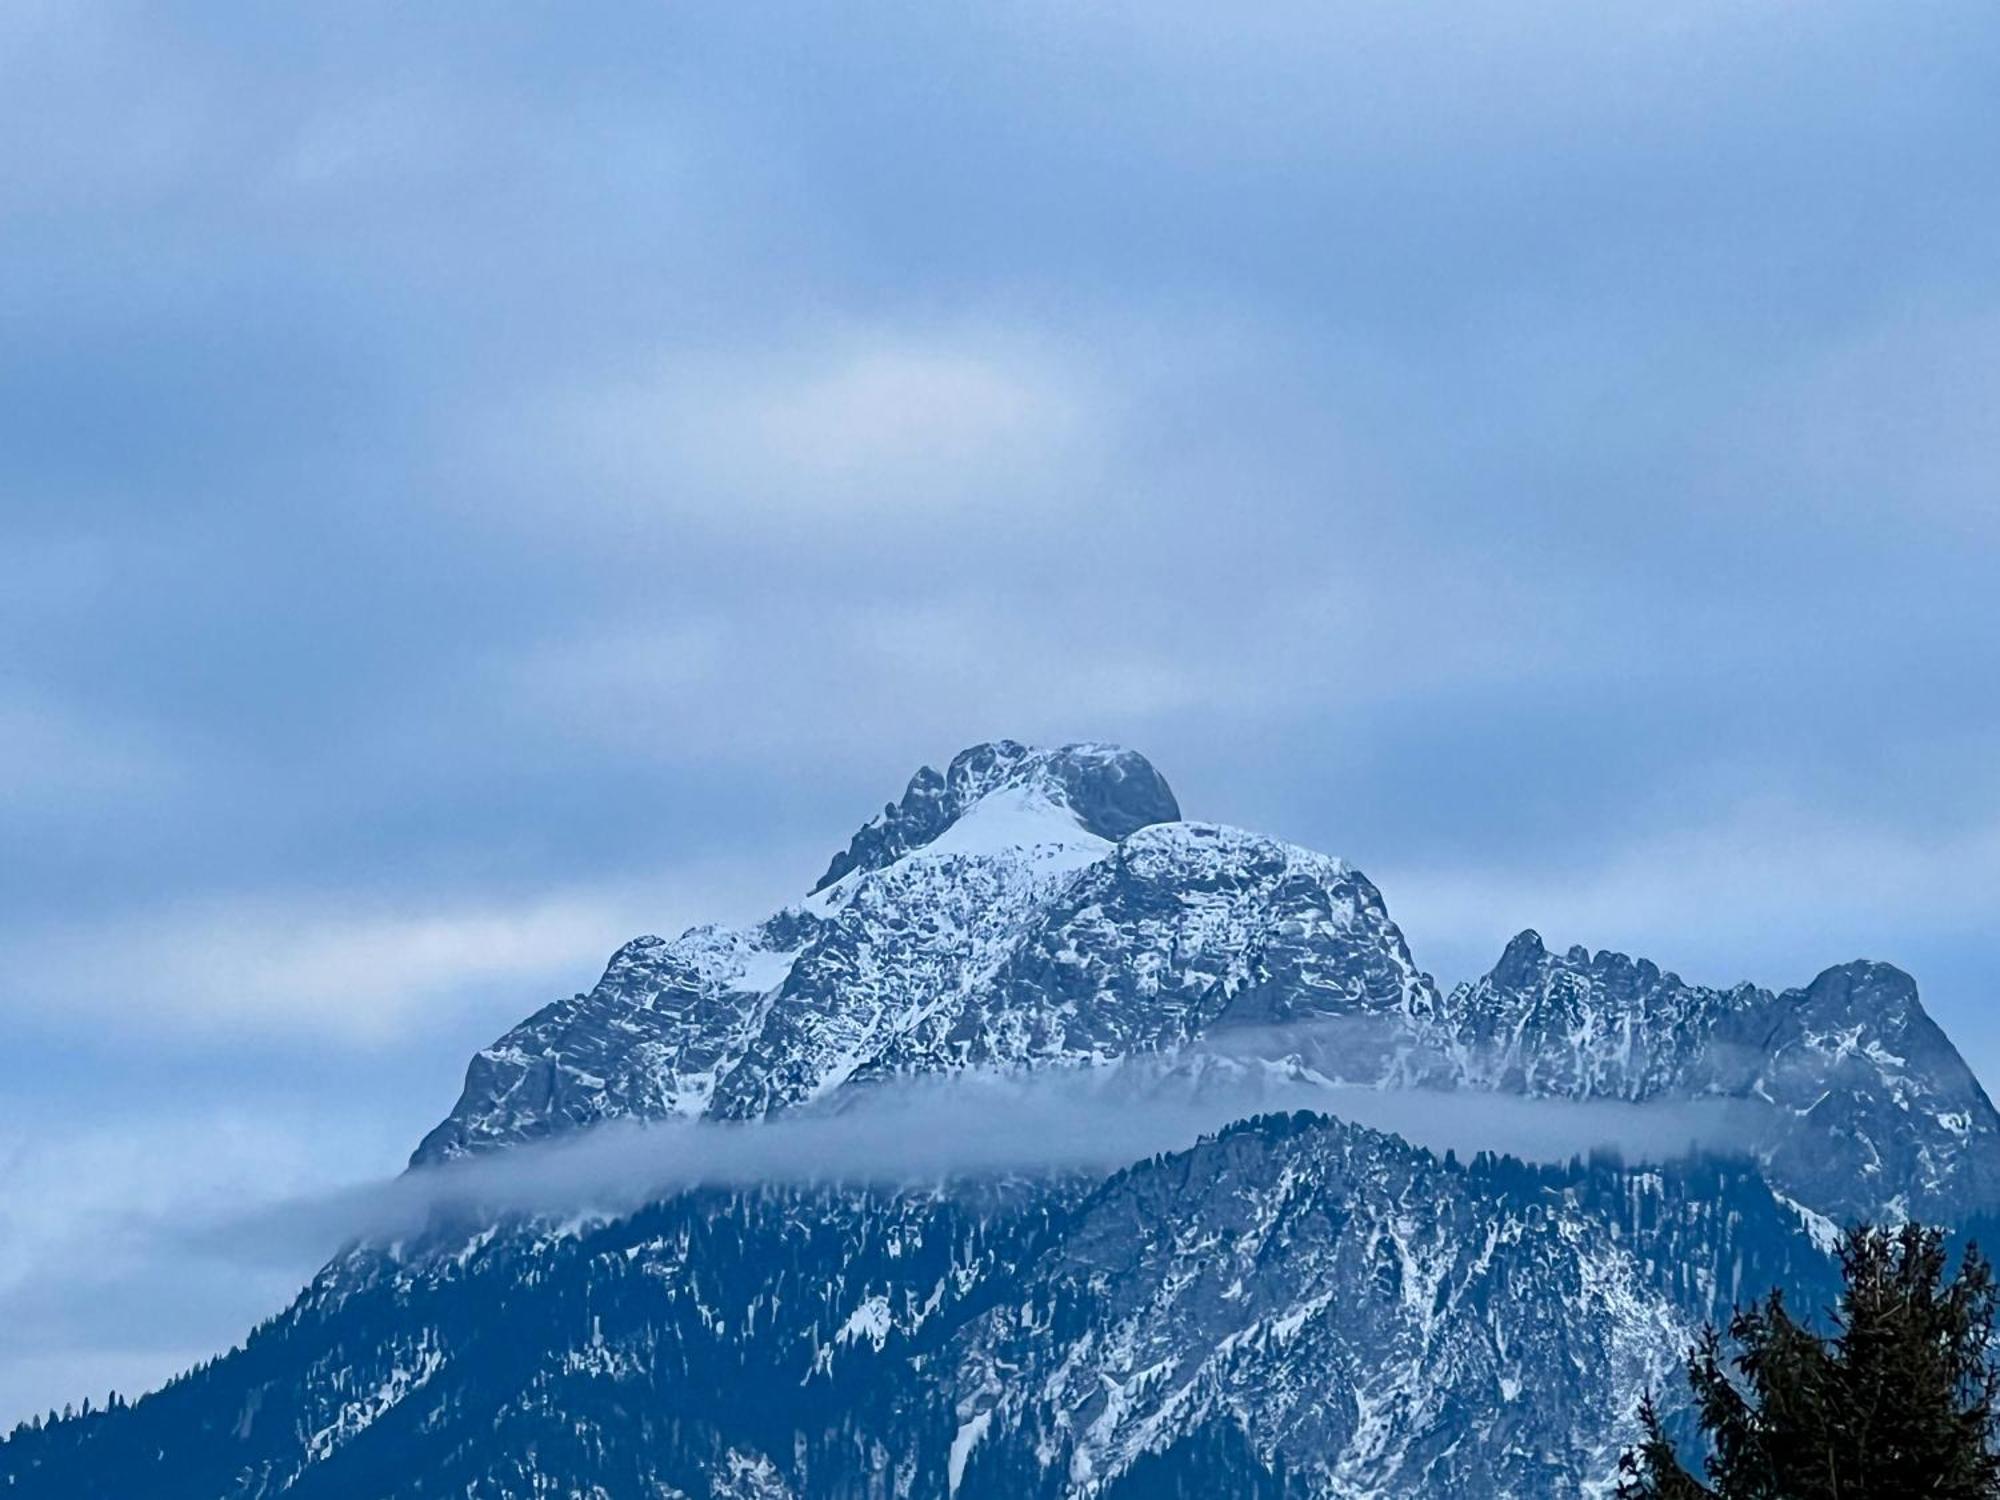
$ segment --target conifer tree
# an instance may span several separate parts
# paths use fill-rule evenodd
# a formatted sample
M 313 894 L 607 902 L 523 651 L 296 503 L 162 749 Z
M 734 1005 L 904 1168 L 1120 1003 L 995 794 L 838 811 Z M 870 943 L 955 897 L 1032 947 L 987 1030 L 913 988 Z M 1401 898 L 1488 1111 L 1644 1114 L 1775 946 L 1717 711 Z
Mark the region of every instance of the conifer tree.
M 1863 1226 L 1847 1233 L 1839 1250 L 1844 1285 L 1828 1336 L 1792 1317 L 1780 1291 L 1734 1316 L 1727 1334 L 1736 1351 L 1725 1359 L 1718 1331 L 1708 1328 L 1687 1361 L 1695 1414 L 1708 1441 L 1704 1481 L 1682 1462 L 1650 1394 L 1642 1405 L 1643 1440 L 1622 1459 L 1619 1495 L 1627 1500 L 1857 1500 L 1906 1495 L 1948 1500 L 2000 1500 L 2000 1456 L 1994 1449 L 1995 1404 L 2000 1384 L 1989 1350 L 1997 1295 L 1992 1268 L 1973 1246 L 1950 1277 L 1943 1233 L 1913 1224 L 1894 1231 Z

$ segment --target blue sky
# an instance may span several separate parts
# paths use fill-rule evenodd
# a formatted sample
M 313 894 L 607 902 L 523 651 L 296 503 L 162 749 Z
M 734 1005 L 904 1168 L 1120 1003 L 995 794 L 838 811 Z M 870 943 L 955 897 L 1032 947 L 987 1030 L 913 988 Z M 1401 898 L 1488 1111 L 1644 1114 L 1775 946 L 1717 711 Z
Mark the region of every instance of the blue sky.
M 1483 970 L 1513 930 L 1646 954 L 1694 979 L 1791 984 L 1858 954 L 1902 963 L 1983 1076 L 2000 1077 L 1991 981 L 2000 968 L 2000 506 L 1991 476 L 2000 427 L 2000 16 L 1984 6 L 1056 6 L 295 8 L 25 3 L 0 13 L 0 1011 L 9 1065 L 0 1104 L 0 1417 L 161 1376 L 280 1304 L 302 1268 L 170 1261 L 130 1221 L 390 1171 L 450 1102 L 469 1051 L 551 997 L 585 986 L 624 936 L 762 911 L 795 894 L 915 766 L 985 737 L 1118 739 L 1150 754 L 1190 810 L 1347 855 L 1377 879 L 1423 962 L 1448 981 Z

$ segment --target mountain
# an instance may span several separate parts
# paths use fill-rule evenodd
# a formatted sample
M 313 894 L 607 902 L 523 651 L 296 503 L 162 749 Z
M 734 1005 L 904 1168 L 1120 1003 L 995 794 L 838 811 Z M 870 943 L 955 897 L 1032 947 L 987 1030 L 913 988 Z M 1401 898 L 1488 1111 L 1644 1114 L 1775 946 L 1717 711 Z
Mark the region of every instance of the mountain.
M 1773 1187 L 1832 1221 L 1923 1219 L 1953 1221 L 2000 1202 L 2000 1120 L 1972 1072 L 1921 1006 L 1911 977 L 1885 964 L 1859 961 L 1828 969 L 1803 988 L 1776 993 L 1745 984 L 1726 991 L 1693 986 L 1645 961 L 1575 948 L 1553 955 L 1533 931 L 1514 938 L 1491 974 L 1449 996 L 1438 1014 L 1453 1073 L 1461 1085 L 1555 1098 L 1634 1101 L 1731 1097 L 1760 1107 L 1751 1143 Z
M 973 1067 L 1076 1065 L 1185 1045 L 1213 1027 L 1340 1017 L 1379 1031 L 1385 1049 L 1409 1033 L 1409 1015 L 1436 1000 L 1372 884 L 1340 861 L 1239 830 L 1182 821 L 1165 780 L 1139 755 L 1091 745 L 1038 752 L 1007 741 L 963 752 L 944 775 L 920 770 L 901 800 L 860 831 L 807 899 L 746 930 L 699 927 L 670 942 L 646 936 L 620 950 L 595 990 L 549 1006 L 476 1056 L 453 1112 L 416 1150 L 421 1165 L 610 1118 L 753 1118 L 871 1078 Z M 1365 1057 L 1350 1048 L 1351 1071 L 1372 1081 L 1386 1075 L 1388 1055 Z
M 1488 976 L 1444 994 L 1417 968 L 1376 887 L 1345 862 L 1245 831 L 1183 820 L 1171 789 L 1141 755 L 1095 744 L 1039 750 L 1004 741 L 967 750 L 862 827 L 802 900 L 759 923 L 628 943 L 592 990 L 548 1006 L 474 1056 L 459 1101 L 411 1158 L 419 1184 L 614 1120 L 805 1131 L 919 1080 L 1122 1078 L 1306 1086 L 1326 1108 L 1257 1115 L 1111 1172 L 1012 1169 L 896 1183 L 841 1179 L 677 1188 L 636 1209 L 476 1221 L 442 1210 L 422 1235 L 353 1244 L 241 1348 L 132 1406 L 20 1432 L 0 1446 L 0 1489 L 17 1496 L 881 1497 L 1574 1496 L 1605 1494 L 1640 1391 L 1664 1386 L 1698 1323 L 1777 1283 L 1810 1305 L 1833 1285 L 1826 1249 L 1835 1222 L 1859 1214 L 1966 1220 L 1999 1208 L 1993 1107 L 1898 970 L 1849 963 L 1794 991 L 1701 989 L 1645 962 L 1517 937 Z M 1740 1129 L 1730 1153 L 1537 1165 L 1481 1152 L 1464 1161 L 1337 1117 L 1359 1090 L 1422 1089 L 1427 1112 L 1502 1095 L 1558 1117 L 1581 1100 L 1664 1120 L 1720 1107 Z M 994 1130 L 968 1111 L 930 1129 Z

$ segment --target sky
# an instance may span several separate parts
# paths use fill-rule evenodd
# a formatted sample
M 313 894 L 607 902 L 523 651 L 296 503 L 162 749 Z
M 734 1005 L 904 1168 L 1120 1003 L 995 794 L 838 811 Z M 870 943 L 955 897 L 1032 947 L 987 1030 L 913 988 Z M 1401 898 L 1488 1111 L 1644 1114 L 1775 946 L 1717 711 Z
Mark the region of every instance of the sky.
M 588 986 L 622 939 L 762 913 L 794 897 L 915 768 L 987 738 L 1116 740 L 1149 755 L 1192 816 L 1242 824 L 1350 858 L 1378 882 L 1421 963 L 1447 982 L 1483 972 L 1515 930 L 1648 956 L 1698 982 L 1791 985 L 1858 955 L 1901 964 L 1982 1077 L 2000 1080 L 2000 588 L 2000 94 L 2000 13 L 1984 5 L 1131 4 L 343 7 L 17 0 L 0 10 L 0 1325 L 0 1418 L 158 1381 L 281 1306 L 312 1260 L 246 1268 L 164 1256 L 133 1218 L 192 1201 L 220 1214 L 382 1177 L 450 1106 L 470 1052 L 546 1001 Z

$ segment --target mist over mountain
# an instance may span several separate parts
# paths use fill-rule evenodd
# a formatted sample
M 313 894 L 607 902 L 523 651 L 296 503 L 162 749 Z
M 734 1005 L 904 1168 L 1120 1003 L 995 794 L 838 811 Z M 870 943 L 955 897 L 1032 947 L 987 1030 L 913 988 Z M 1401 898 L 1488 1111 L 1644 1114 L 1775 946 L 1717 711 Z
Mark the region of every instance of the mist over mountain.
M 1835 1227 L 1854 1218 L 1972 1223 L 2000 1208 L 2000 1117 L 1905 975 L 1881 962 L 1845 962 L 1790 990 L 1700 988 L 1646 960 L 1515 937 L 1486 976 L 1445 992 L 1418 966 L 1377 887 L 1344 861 L 1245 830 L 1187 820 L 1163 776 L 1136 751 L 1091 744 L 1042 749 L 999 740 L 917 773 L 795 902 L 752 925 L 634 938 L 591 989 L 544 1006 L 471 1059 L 460 1097 L 395 1181 L 223 1231 L 348 1240 L 294 1304 L 232 1352 L 134 1405 L 20 1432 L 0 1446 L 0 1487 L 19 1496 L 669 1496 L 746 1497 L 1533 1496 L 1606 1494 L 1641 1392 L 1664 1387 L 1698 1324 L 1771 1285 L 1825 1287 Z

